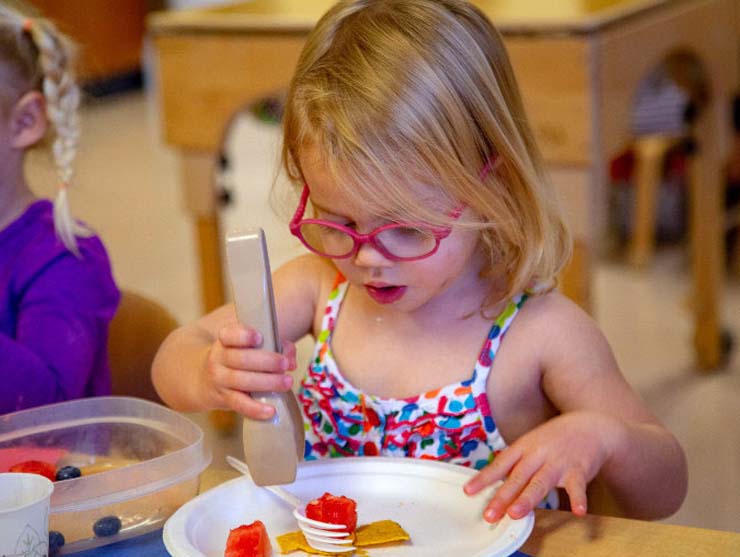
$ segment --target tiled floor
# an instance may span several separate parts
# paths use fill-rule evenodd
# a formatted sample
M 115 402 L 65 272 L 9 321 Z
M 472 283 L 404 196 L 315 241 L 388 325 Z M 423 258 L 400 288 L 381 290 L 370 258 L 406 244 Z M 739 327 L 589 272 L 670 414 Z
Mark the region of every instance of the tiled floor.
M 691 324 L 687 307 L 688 283 L 683 254 L 676 250 L 661 253 L 649 271 L 637 272 L 617 263 L 602 263 L 596 272 L 596 316 L 604 329 L 625 374 L 661 419 L 678 435 L 688 453 L 691 485 L 685 505 L 669 522 L 706 527 L 740 531 L 740 362 L 735 354 L 726 369 L 706 376 L 694 369 L 690 342 Z M 183 322 L 193 319 L 200 312 L 193 235 L 180 199 L 177 161 L 173 152 L 160 141 L 155 111 L 147 103 L 144 94 L 136 93 L 89 104 L 83 111 L 83 130 L 76 185 L 72 201 L 75 212 L 98 230 L 109 249 L 119 285 L 156 298 Z M 723 310 L 728 329 L 740 332 L 740 282 L 726 286 Z M 41 193 L 49 192 L 53 179 L 45 156 L 36 152 L 29 161 L 30 172 Z M 240 438 L 220 438 L 210 430 L 203 416 L 195 416 L 204 426 L 219 465 L 224 453 L 240 451 Z

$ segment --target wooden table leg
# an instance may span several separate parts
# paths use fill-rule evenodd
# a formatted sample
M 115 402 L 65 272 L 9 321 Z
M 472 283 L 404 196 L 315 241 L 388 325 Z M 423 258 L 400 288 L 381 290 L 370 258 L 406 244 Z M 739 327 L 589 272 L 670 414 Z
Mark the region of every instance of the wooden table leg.
M 577 303 L 581 308 L 590 313 L 592 312 L 591 285 L 592 278 L 591 265 L 592 255 L 586 243 L 580 240 L 575 240 L 573 250 L 573 254 L 571 260 L 562 272 L 559 278 L 560 291 L 569 298 Z
M 559 290 L 586 311 L 592 314 L 593 306 L 592 293 L 593 231 L 591 220 L 591 213 L 593 205 L 593 171 L 586 165 L 561 166 L 551 165 L 548 169 L 549 176 L 563 211 L 564 217 L 574 239 L 573 256 L 558 278 Z
M 217 216 L 202 216 L 197 218 L 196 224 L 200 267 L 200 274 L 202 298 L 202 304 L 206 312 L 210 311 L 222 305 L 225 301 L 221 255 L 219 247 L 222 241 Z
M 695 317 L 694 344 L 697 356 L 697 363 L 701 369 L 710 370 L 722 364 L 721 329 L 719 301 L 723 277 L 724 236 L 722 232 L 724 215 L 721 201 L 722 183 L 722 164 L 718 138 L 709 121 L 715 115 L 710 113 L 696 126 L 695 133 L 698 149 L 690 159 L 689 172 L 690 242 L 693 287 L 691 304 Z
M 225 301 L 221 251 L 222 240 L 219 228 L 214 185 L 216 154 L 206 151 L 181 151 L 181 177 L 186 206 L 194 221 L 196 232 L 201 293 L 202 310 L 208 312 L 222 305 Z M 219 434 L 227 436 L 236 433 L 237 417 L 233 411 L 214 410 L 208 413 L 209 423 Z
M 191 215 L 195 223 L 201 288 L 202 309 L 206 312 L 213 310 L 224 303 L 225 299 L 220 245 L 222 241 L 219 229 L 214 187 L 216 155 L 208 151 L 183 150 L 180 157 L 182 182 L 186 208 Z

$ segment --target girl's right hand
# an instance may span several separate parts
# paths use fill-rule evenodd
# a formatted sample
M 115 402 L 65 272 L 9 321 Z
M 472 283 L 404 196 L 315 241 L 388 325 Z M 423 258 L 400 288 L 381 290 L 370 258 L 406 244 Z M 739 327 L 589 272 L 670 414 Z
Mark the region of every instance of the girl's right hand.
M 283 341 L 283 354 L 270 352 L 260 348 L 262 344 L 262 336 L 257 330 L 235 322 L 227 325 L 219 330 L 217 339 L 212 343 L 208 353 L 205 370 L 205 386 L 212 400 L 211 407 L 231 409 L 247 417 L 255 419 L 270 419 L 276 410 L 270 405 L 260 403 L 249 395 L 253 392 L 282 392 L 292 389 L 293 377 L 288 372 L 296 369 L 296 347 L 291 341 Z

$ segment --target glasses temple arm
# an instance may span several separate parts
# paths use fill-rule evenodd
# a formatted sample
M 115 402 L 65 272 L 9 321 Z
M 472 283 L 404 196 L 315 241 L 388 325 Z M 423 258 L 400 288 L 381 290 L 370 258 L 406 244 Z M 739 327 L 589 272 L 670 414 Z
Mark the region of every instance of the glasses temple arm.
M 304 183 L 304 185 L 298 207 L 297 207 L 295 212 L 289 223 L 289 227 L 291 230 L 297 227 L 297 226 L 305 212 L 306 207 L 309 195 L 308 185 Z

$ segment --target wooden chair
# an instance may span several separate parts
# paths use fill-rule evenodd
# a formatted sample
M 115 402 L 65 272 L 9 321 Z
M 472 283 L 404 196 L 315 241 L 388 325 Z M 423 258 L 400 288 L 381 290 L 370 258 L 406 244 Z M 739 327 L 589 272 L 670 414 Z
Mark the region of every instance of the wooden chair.
M 709 78 L 702 62 L 691 51 L 680 49 L 670 53 L 644 80 L 665 79 L 685 92 L 685 104 L 672 104 L 670 100 L 654 101 L 642 106 L 643 116 L 650 115 L 641 121 L 643 128 L 650 128 L 649 121 L 659 118 L 668 129 L 661 131 L 655 130 L 638 134 L 633 141 L 632 148 L 635 158 L 634 178 L 635 198 L 635 209 L 633 215 L 633 234 L 629 251 L 629 261 L 635 267 L 642 268 L 647 266 L 652 258 L 655 248 L 656 214 L 659 188 L 662 181 L 664 161 L 670 151 L 685 142 L 690 141 L 694 131 L 692 126 L 709 102 L 710 95 Z M 692 183 L 687 183 L 687 198 L 691 204 Z M 638 122 L 637 114 L 638 106 L 633 108 L 633 118 Z M 687 176 L 688 181 L 692 180 L 691 171 Z M 679 125 L 679 117 L 683 125 Z
M 123 290 L 119 308 L 110 325 L 108 346 L 112 380 L 112 394 L 116 395 L 137 397 L 161 403 L 152 383 L 151 376 L 151 366 L 157 350 L 168 334 L 178 326 L 178 322 L 163 306 L 148 298 L 130 291 Z
M 680 143 L 684 138 L 679 136 L 655 134 L 636 138 L 633 143 L 633 150 L 635 157 L 634 184 L 635 192 L 635 205 L 633 215 L 633 230 L 629 248 L 629 260 L 632 266 L 639 268 L 645 268 L 652 259 L 655 249 L 656 216 L 658 192 L 662 180 L 664 160 L 669 151 Z

